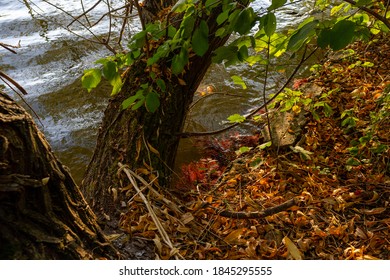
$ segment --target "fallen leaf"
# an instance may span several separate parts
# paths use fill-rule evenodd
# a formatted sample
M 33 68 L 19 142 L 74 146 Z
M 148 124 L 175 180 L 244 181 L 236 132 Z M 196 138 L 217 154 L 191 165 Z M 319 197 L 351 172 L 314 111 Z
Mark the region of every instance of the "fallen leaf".
M 192 213 L 188 212 L 184 214 L 183 214 L 181 218 L 181 222 L 184 224 L 187 224 L 193 220 L 194 220 L 194 215 L 193 217 Z
M 375 215 L 380 214 L 386 211 L 386 208 L 385 207 L 381 207 L 379 208 L 369 209 L 365 209 L 361 210 L 363 214 L 370 215 Z
M 286 236 L 285 236 L 282 241 L 284 243 L 287 248 L 290 255 L 296 260 L 302 260 L 301 252 L 299 250 L 295 244 Z
M 246 229 L 244 228 L 240 228 L 233 231 L 227 236 L 224 239 L 225 242 L 229 244 L 236 244 L 241 243 L 239 239 L 242 234 L 243 234 Z

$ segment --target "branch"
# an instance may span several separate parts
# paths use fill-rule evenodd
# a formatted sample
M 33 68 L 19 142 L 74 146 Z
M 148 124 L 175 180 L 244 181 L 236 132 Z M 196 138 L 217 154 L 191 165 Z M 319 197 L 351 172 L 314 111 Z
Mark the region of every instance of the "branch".
M 298 200 L 297 198 L 293 198 L 277 206 L 265 209 L 265 210 L 257 212 L 236 212 L 225 210 L 219 213 L 220 216 L 237 219 L 261 219 L 275 214 L 286 210 L 293 206 L 298 205 Z
M 4 73 L 5 72 L 0 71 L 0 78 L 3 78 L 10 82 L 10 83 L 16 87 L 19 91 L 25 95 L 27 95 L 27 93 L 25 89 L 18 83 L 10 77 Z
M 357 6 L 357 2 L 356 2 L 352 0 L 343 0 L 346 2 L 356 7 L 361 10 L 362 10 L 380 20 L 381 21 L 390 29 L 390 21 L 387 20 L 387 18 L 366 7 L 362 6 Z
M 246 119 L 251 117 L 257 113 L 258 111 L 262 109 L 276 99 L 276 98 L 287 86 L 292 80 L 304 62 L 307 60 L 317 51 L 318 47 L 317 47 L 307 56 L 303 55 L 302 58 L 292 73 L 284 84 L 275 95 L 266 102 L 259 107 L 257 107 L 250 112 L 250 113 L 243 117 L 247 118 Z M 184 132 L 179 134 L 179 137 L 184 138 L 194 137 L 201 136 L 208 136 L 218 134 L 229 130 L 241 124 L 242 123 L 236 123 L 227 127 L 217 130 L 206 132 Z
M 15 54 L 16 54 L 18 53 L 11 48 L 20 48 L 20 40 L 18 46 L 14 46 L 6 44 L 0 42 L 0 47 L 2 47 Z

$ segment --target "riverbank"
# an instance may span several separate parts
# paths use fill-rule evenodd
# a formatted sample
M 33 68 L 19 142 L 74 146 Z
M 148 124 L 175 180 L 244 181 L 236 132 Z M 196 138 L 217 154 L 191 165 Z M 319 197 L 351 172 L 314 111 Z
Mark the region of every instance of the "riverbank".
M 179 255 L 187 259 L 390 259 L 390 205 L 390 172 L 389 168 L 390 120 L 389 116 L 390 88 L 390 42 L 388 36 L 375 39 L 369 44 L 358 42 L 339 52 L 330 54 L 322 64 L 313 66 L 313 75 L 305 79 L 295 81 L 292 87 L 296 91 L 310 83 L 321 89 L 319 96 L 308 102 L 309 96 L 302 96 L 296 100 L 290 111 L 296 114 L 304 111 L 305 121 L 300 135 L 294 144 L 286 147 L 270 147 L 261 144 L 262 135 L 253 136 L 261 143 L 241 150 L 242 154 L 234 159 L 222 170 L 222 164 L 216 157 L 203 159 L 197 163 L 193 163 L 179 191 L 181 198 L 186 198 L 186 208 L 177 208 L 160 197 L 150 195 L 150 204 L 157 205 L 154 210 L 172 244 L 168 247 L 158 232 L 158 228 L 144 208 L 142 202 L 135 197 L 130 203 L 131 212 L 123 216 L 122 223 L 125 231 L 130 232 L 136 238 L 153 240 L 158 258 L 167 259 Z M 167 193 L 165 199 L 176 200 Z M 268 217 L 266 208 L 274 211 Z

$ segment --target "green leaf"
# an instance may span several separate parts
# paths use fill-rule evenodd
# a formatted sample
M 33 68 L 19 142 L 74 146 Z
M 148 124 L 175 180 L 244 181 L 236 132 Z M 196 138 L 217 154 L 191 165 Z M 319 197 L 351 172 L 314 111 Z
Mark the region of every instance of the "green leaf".
M 235 84 L 242 86 L 243 89 L 246 89 L 247 87 L 245 83 L 242 79 L 241 77 L 234 75 L 230 77 L 232 78 L 232 79 Z
M 227 33 L 226 29 L 222 27 L 223 28 L 219 28 L 215 33 L 215 36 L 218 37 L 224 37 Z
M 272 145 L 272 141 L 267 141 L 269 142 L 266 142 L 258 146 L 259 149 L 262 150 L 266 148 L 271 146 Z
M 262 24 L 263 22 L 265 34 L 269 37 L 271 37 L 274 33 L 275 32 L 277 23 L 275 14 L 273 13 L 269 13 L 262 18 L 263 19 Z
M 356 2 L 356 6 L 360 7 L 371 3 L 374 1 L 372 0 L 357 0 Z
M 138 102 L 134 104 L 131 108 L 133 111 L 137 110 L 139 108 L 144 105 L 145 101 L 145 97 L 143 96 L 141 96 Z
M 207 24 L 206 21 L 202 20 L 199 25 L 199 26 L 194 32 L 192 39 L 192 46 L 195 53 L 199 56 L 203 56 L 207 51 L 209 47 L 208 39 L 209 33 L 209 29 Z
M 387 145 L 383 144 L 379 144 L 379 145 L 370 149 L 373 153 L 378 154 L 385 152 L 389 147 Z
M 123 85 L 122 80 L 119 74 L 118 73 L 108 81 L 110 82 L 110 83 L 113 87 L 111 94 L 111 96 L 117 94 L 121 89 Z
M 324 105 L 324 112 L 326 117 L 330 117 L 334 113 L 332 108 L 329 104 L 325 102 Z
M 355 32 L 355 23 L 351 21 L 347 20 L 342 20 L 335 24 L 335 25 L 332 29 L 332 37 L 330 41 L 330 47 L 334 50 L 339 50 L 345 47 L 350 43 L 351 43 L 353 38 L 354 38 Z
M 143 91 L 141 90 L 139 91 L 134 95 L 126 99 L 122 102 L 122 109 L 126 109 L 133 105 L 133 103 L 137 100 L 142 98 Z
M 286 48 L 291 51 L 296 51 L 301 48 L 301 46 L 315 34 L 315 29 L 317 26 L 319 21 L 318 20 L 314 20 L 310 19 L 313 21 L 310 21 L 305 24 L 294 33 L 291 37 Z
M 209 11 L 211 11 L 211 10 L 219 5 L 219 1 L 211 0 L 207 0 L 205 4 L 206 9 Z
M 178 0 L 175 5 L 172 7 L 171 12 L 173 12 L 180 13 L 185 11 L 188 7 L 194 5 L 192 4 L 196 4 L 199 0 L 191 0 L 193 1 L 185 0 Z
M 356 159 L 351 157 L 352 158 L 348 158 L 346 162 L 346 165 L 354 166 L 358 166 L 361 165 L 361 162 Z
M 241 11 L 238 17 L 237 22 L 239 24 L 235 24 L 234 29 L 234 31 L 238 32 L 241 36 L 249 32 L 252 28 L 256 22 L 256 16 L 252 7 L 250 7 Z
M 216 20 L 217 24 L 220 25 L 226 21 L 229 17 L 230 10 L 225 10 L 225 11 L 219 14 Z
M 238 114 L 234 114 L 232 115 L 227 118 L 230 122 L 231 123 L 241 123 L 245 121 L 247 119 L 243 116 Z
M 175 55 L 173 58 L 171 66 L 172 72 L 173 74 L 177 75 L 181 73 L 184 69 L 184 68 L 187 64 L 189 60 L 188 52 L 187 48 L 183 47 L 180 50 L 179 54 Z
M 194 29 L 195 22 L 196 20 L 195 16 L 192 15 L 193 12 L 189 11 L 187 11 L 185 16 L 184 17 L 180 26 L 181 31 L 181 35 L 182 39 L 186 39 L 190 37 L 191 36 Z
M 118 74 L 117 69 L 116 63 L 112 61 L 107 61 L 107 62 L 103 64 L 103 74 L 106 79 L 110 81 L 110 80 L 115 79 Z
M 84 71 L 84 75 L 82 77 L 82 86 L 88 90 L 89 93 L 92 89 L 97 87 L 101 80 L 101 73 L 100 69 L 89 69 Z
M 336 14 L 348 4 L 344 2 L 339 5 L 335 6 L 331 9 L 330 15 L 333 16 Z
M 214 63 L 222 63 L 223 61 L 227 61 L 226 66 L 230 65 L 238 61 L 237 52 L 238 54 L 238 47 L 236 46 L 221 46 L 223 47 L 219 47 L 215 52 L 215 55 L 212 59 Z
M 268 7 L 268 11 L 274 10 L 283 6 L 287 1 L 288 0 L 272 0 L 272 3 L 270 7 Z
M 237 57 L 239 60 L 239 61 L 243 62 L 249 57 L 249 53 L 248 48 L 246 45 L 243 45 L 239 50 L 238 54 L 237 52 Z
M 332 40 L 332 31 L 329 29 L 322 29 L 319 34 L 317 39 L 317 43 L 319 47 L 324 48 L 325 48 L 330 45 L 330 41 Z
M 359 148 L 357 147 L 349 147 L 351 148 L 347 148 L 347 149 L 352 156 L 357 156 L 359 152 Z
M 236 151 L 235 152 L 237 156 L 238 154 L 238 156 L 244 153 L 249 152 L 252 148 L 244 146 L 242 147 L 241 147 Z
M 166 85 L 164 81 L 165 80 L 159 79 L 158 78 L 156 82 L 161 91 L 164 92 L 166 91 Z
M 149 112 L 154 113 L 160 105 L 159 94 L 153 91 L 151 92 L 150 92 L 146 95 L 145 104 L 146 108 Z
M 140 49 L 145 45 L 146 41 L 147 32 L 144 30 L 136 34 L 132 37 L 130 42 L 129 47 L 131 50 L 136 49 Z

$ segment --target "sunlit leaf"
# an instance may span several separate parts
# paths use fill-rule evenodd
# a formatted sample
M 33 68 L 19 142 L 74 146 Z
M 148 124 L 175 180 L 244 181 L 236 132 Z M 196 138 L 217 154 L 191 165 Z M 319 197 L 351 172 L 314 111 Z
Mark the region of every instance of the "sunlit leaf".
M 272 141 L 267 141 L 269 142 L 266 142 L 258 146 L 259 149 L 262 150 L 268 147 L 272 146 Z
M 244 146 L 242 147 L 240 147 L 235 153 L 238 155 L 240 155 L 244 153 L 248 152 L 253 148 Z
M 110 83 L 113 87 L 111 94 L 112 95 L 114 95 L 118 93 L 121 89 L 123 85 L 122 80 L 119 74 L 120 73 L 116 73 L 116 75 L 112 77 L 111 78 L 109 81 Z
M 234 114 L 230 116 L 227 119 L 232 123 L 240 123 L 244 122 L 246 118 L 243 116 L 239 114 Z
M 88 92 L 89 92 L 99 84 L 101 80 L 101 73 L 100 69 L 90 69 L 84 71 L 84 75 L 82 77 L 82 86 L 88 90 Z
M 234 75 L 231 77 L 234 83 L 238 85 L 242 86 L 243 89 L 246 89 L 247 88 L 246 84 L 240 76 Z

